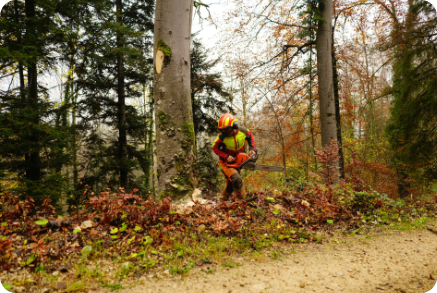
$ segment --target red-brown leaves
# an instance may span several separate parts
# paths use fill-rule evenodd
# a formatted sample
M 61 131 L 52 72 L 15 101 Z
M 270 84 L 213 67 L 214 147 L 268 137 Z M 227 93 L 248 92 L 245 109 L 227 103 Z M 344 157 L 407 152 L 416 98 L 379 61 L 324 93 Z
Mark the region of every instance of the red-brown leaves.
M 8 251 L 11 247 L 11 242 L 9 239 L 3 240 L 0 237 L 0 267 L 4 269 L 2 270 L 8 270 L 10 266 L 10 262 L 11 255 Z
M 315 231 L 328 222 L 357 224 L 357 217 L 353 218 L 351 206 L 345 201 L 339 200 L 339 194 L 354 191 L 341 184 L 334 188 L 328 188 L 321 183 L 311 184 L 304 184 L 300 193 L 285 191 L 281 192 L 260 190 L 247 195 L 247 201 L 222 202 L 212 199 L 203 204 L 197 203 L 189 210 L 177 211 L 171 210 L 171 199 L 167 198 L 161 201 L 141 197 L 131 192 L 114 193 L 104 192 L 90 198 L 83 210 L 72 213 L 70 219 L 52 219 L 48 222 L 61 223 L 62 230 L 54 232 L 47 228 L 34 223 L 42 217 L 22 217 L 23 211 L 32 207 L 32 201 L 20 202 L 17 198 L 4 196 L 1 201 L 11 203 L 12 210 L 7 214 L 10 218 L 6 218 L 3 213 L 0 233 L 4 238 L 0 238 L 0 267 L 7 269 L 16 264 L 17 258 L 13 251 L 20 251 L 22 260 L 37 256 L 36 261 L 41 262 L 50 257 L 54 262 L 61 262 L 67 258 L 79 254 L 83 246 L 99 241 L 104 249 L 120 255 L 128 255 L 144 250 L 145 245 L 152 247 L 154 251 L 173 250 L 176 242 L 202 241 L 206 238 L 219 236 L 251 238 L 253 244 L 263 235 L 277 234 L 279 241 L 300 241 L 294 239 L 305 237 L 295 232 L 297 227 Z M 84 228 L 80 233 L 72 234 L 74 228 L 81 225 L 87 220 L 93 221 L 92 227 Z M 379 198 L 376 202 L 377 206 L 385 209 L 387 202 Z M 46 213 L 53 212 L 47 199 L 44 209 Z M 312 241 L 311 235 L 305 235 L 306 240 Z M 430 208 L 435 208 L 435 203 L 429 202 Z M 15 211 L 16 203 L 20 207 Z M 64 224 L 68 220 L 70 225 Z
M 51 200 L 46 196 L 43 201 L 42 208 L 42 212 L 46 214 L 47 216 L 51 216 L 51 215 L 55 214 L 55 209 L 51 204 L 50 206 Z
M 322 148 L 321 150 L 315 150 L 318 161 L 323 164 L 323 169 L 319 172 L 322 174 L 322 178 L 327 186 L 330 186 L 340 175 L 338 169 L 340 168 L 334 163 L 338 162 L 339 158 L 338 154 L 339 146 L 336 141 L 331 141 L 331 144 Z
M 44 237 L 42 237 L 42 238 L 37 241 L 39 242 L 34 242 L 30 244 L 29 245 L 30 248 L 32 248 L 31 253 L 34 253 L 40 256 L 41 256 L 48 251 L 49 247 L 44 243 Z

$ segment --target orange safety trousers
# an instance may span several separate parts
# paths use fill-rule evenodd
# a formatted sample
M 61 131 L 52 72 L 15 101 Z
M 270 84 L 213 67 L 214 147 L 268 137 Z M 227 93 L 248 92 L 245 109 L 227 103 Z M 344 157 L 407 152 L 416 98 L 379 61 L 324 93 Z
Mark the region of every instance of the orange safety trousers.
M 237 169 L 228 167 L 226 161 L 227 160 L 220 159 L 219 162 L 220 167 L 226 178 L 226 187 L 223 193 L 224 198 L 228 198 L 232 193 L 234 190 L 235 195 L 240 198 L 243 197 L 243 184 L 242 179 L 240 173 Z

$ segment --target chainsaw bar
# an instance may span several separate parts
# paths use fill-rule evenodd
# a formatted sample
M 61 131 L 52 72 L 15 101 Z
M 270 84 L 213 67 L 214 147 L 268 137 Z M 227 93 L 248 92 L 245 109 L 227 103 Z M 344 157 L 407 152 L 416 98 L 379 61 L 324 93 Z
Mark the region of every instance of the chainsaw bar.
M 243 166 L 243 169 L 245 169 L 253 171 L 257 170 L 271 172 L 284 172 L 284 168 L 282 167 L 265 165 L 253 164 L 251 164 L 250 163 Z

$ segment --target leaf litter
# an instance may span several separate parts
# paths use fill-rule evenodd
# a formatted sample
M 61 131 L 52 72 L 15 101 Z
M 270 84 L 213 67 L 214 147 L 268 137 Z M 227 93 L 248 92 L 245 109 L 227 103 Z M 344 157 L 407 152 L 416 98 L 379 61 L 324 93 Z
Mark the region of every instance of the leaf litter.
M 212 198 L 203 198 L 201 190 L 197 190 L 191 198 L 175 203 L 169 197 L 159 201 L 138 195 L 136 189 L 128 193 L 122 192 L 115 193 L 108 190 L 88 199 L 83 208 L 65 217 L 58 216 L 49 199 L 45 198 L 41 208 L 36 208 L 31 197 L 20 198 L 11 192 L 1 197 L 0 204 L 4 207 L 0 219 L 0 267 L 4 274 L 20 273 L 25 281 L 21 282 L 5 280 L 7 284 L 12 283 L 15 289 L 23 288 L 27 290 L 43 283 L 56 272 L 69 277 L 60 278 L 54 287 L 77 291 L 94 285 L 83 281 L 83 277 L 100 280 L 99 285 L 107 288 L 118 285 L 107 281 L 116 277 L 120 280 L 132 273 L 140 274 L 164 266 L 169 266 L 168 273 L 185 275 L 194 266 L 203 267 L 212 261 L 197 254 L 189 248 L 203 243 L 210 257 L 224 252 L 241 253 L 247 250 L 257 251 L 267 249 L 272 250 L 272 258 L 281 257 L 282 252 L 275 243 L 292 243 L 323 242 L 322 232 L 331 229 L 334 222 L 352 232 L 364 224 L 359 212 L 352 204 L 334 195 L 335 190 L 317 185 L 310 190 L 298 192 L 271 190 L 262 190 L 248 194 L 245 200 L 225 202 Z M 391 210 L 392 203 L 378 200 L 372 203 L 371 209 Z M 435 203 L 431 204 L 425 202 L 424 206 L 435 213 Z M 99 270 L 98 265 L 105 264 L 107 270 Z

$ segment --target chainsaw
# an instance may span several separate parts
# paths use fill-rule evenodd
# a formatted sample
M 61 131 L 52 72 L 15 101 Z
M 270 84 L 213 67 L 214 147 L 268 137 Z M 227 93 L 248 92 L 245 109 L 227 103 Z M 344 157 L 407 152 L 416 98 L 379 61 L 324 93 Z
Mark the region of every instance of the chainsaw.
M 256 150 L 255 153 L 250 156 L 248 154 L 244 153 L 238 153 L 235 157 L 235 161 L 232 163 L 227 163 L 227 167 L 234 168 L 238 170 L 245 169 L 253 171 L 258 170 L 262 171 L 275 172 L 284 172 L 284 168 L 282 167 L 263 165 L 256 164 L 254 163 L 254 159 L 257 154 Z

